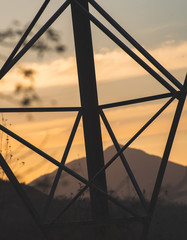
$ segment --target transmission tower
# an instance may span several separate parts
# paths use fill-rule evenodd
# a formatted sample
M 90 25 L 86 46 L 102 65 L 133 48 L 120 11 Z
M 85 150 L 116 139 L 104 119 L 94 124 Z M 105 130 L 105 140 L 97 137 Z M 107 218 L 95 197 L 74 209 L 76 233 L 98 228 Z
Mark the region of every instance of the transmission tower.
M 63 208 L 60 215 L 63 215 L 70 206 L 89 188 L 92 213 L 92 220 L 93 224 L 102 223 L 108 223 L 116 220 L 110 218 L 108 202 L 111 201 L 129 214 L 129 218 L 142 223 L 143 229 L 142 239 L 146 239 L 157 201 L 172 146 L 185 101 L 187 89 L 187 77 L 183 85 L 155 59 L 131 36 L 94 0 L 66 0 L 33 37 L 23 46 L 25 41 L 50 2 L 50 0 L 45 0 L 43 4 L 1 69 L 0 74 L 0 78 L 2 79 L 58 18 L 67 8 L 71 8 L 76 57 L 78 74 L 81 106 L 78 107 L 13 108 L 0 108 L 0 113 L 7 112 L 77 112 L 77 116 L 64 152 L 61 163 L 40 149 L 30 143 L 4 126 L 0 124 L 0 130 L 4 132 L 36 153 L 57 166 L 58 170 L 44 209 L 44 216 L 46 216 L 60 178 L 63 171 L 80 181 L 85 186 L 70 201 L 68 205 Z M 158 82 L 166 89 L 166 93 L 100 105 L 98 103 L 98 98 L 93 49 L 92 42 L 91 22 L 98 28 L 120 48 L 152 76 Z M 131 145 L 164 111 L 174 100 L 178 102 L 171 127 L 168 137 L 150 202 L 146 200 L 124 154 L 125 149 Z M 168 99 L 166 103 L 139 129 L 125 145 L 121 147 L 116 138 L 108 120 L 103 111 L 105 109 L 159 100 L 160 99 Z M 123 204 L 107 192 L 107 184 L 105 171 L 119 156 L 125 168 L 137 194 L 140 202 L 144 209 L 144 214 L 141 216 Z M 88 180 L 66 166 L 65 163 L 78 127 L 82 118 L 83 124 L 88 174 Z M 32 203 L 22 188 L 15 175 L 2 155 L 0 153 L 0 165 L 38 225 L 43 229 L 45 221 L 44 217 L 39 215 Z M 158 71 L 157 72 L 148 64 L 134 52 L 89 11 L 89 4 L 112 26 L 142 54 Z M 101 119 L 104 124 L 112 140 L 117 152 L 106 164 L 104 163 L 103 150 L 103 145 L 101 131 Z

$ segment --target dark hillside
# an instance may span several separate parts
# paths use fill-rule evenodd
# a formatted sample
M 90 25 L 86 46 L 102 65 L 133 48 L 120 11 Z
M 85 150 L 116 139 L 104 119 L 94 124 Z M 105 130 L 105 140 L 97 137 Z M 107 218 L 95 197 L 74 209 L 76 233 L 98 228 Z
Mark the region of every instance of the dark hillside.
M 161 161 L 161 158 L 158 156 L 148 154 L 142 150 L 131 148 L 127 148 L 124 153 L 128 162 L 139 185 L 146 198 L 150 200 L 152 193 Z M 166 170 L 162 185 L 160 194 L 160 198 L 172 203 L 187 204 L 187 167 L 168 161 Z M 129 197 L 133 198 L 137 198 L 137 196 L 125 169 L 119 157 L 118 157 L 114 163 L 106 170 L 107 181 L 108 191 L 114 193 L 118 198 L 124 199 Z M 67 173 L 63 172 L 56 190 L 55 195 L 56 198 L 68 197 L 68 198 L 77 193 L 81 185 L 83 184 L 73 178 Z M 29 185 L 47 194 L 50 190 L 56 174 L 56 171 L 51 172 L 51 173 L 41 176 L 33 181 Z M 87 178 L 86 158 L 78 159 L 68 163 L 66 166 L 73 170 L 85 178 Z M 105 162 L 107 162 L 114 156 L 116 152 L 115 148 L 111 146 L 104 151 Z M 83 196 L 88 197 L 88 192 Z
M 0 180 L 0 240 L 8 240 L 12 239 L 17 240 L 40 240 L 44 239 L 39 229 L 17 195 L 10 183 Z M 157 207 L 149 238 L 152 240 L 186 240 L 187 232 L 187 207 L 183 205 L 171 204 L 160 202 Z M 88 200 L 82 199 L 72 206 L 72 209 L 65 214 L 52 228 L 46 227 L 45 232 L 48 240 L 79 240 L 94 239 L 94 233 L 98 227 L 93 228 L 87 220 L 85 223 L 74 223 L 73 225 L 66 223 L 71 221 L 76 222 L 85 218 L 89 220 L 89 205 Z M 139 236 L 141 231 L 141 224 L 126 222 L 123 225 L 122 221 L 117 224 L 109 224 L 106 226 L 101 226 L 100 231 L 106 230 L 106 240 L 125 240 L 123 239 L 132 240 L 139 240 Z M 46 199 L 46 195 L 29 186 L 22 184 L 22 186 L 34 203 L 37 209 L 40 209 Z M 55 212 L 56 214 L 69 199 L 55 199 L 51 208 L 50 217 L 54 218 Z M 124 215 L 120 210 L 111 206 L 114 217 L 123 217 Z M 136 202 L 125 200 L 126 204 L 131 204 L 138 210 L 138 206 Z

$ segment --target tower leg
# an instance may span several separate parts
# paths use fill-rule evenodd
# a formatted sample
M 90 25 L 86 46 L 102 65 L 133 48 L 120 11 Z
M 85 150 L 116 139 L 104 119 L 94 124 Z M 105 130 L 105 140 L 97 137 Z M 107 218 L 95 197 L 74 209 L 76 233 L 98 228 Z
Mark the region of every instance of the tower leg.
M 95 71 L 93 51 L 91 32 L 90 23 L 89 19 L 82 13 L 77 5 L 72 1 L 71 7 L 72 11 L 72 15 L 75 45 L 77 65 L 79 81 L 79 85 L 81 101 L 81 105 L 83 109 L 83 125 L 85 142 L 87 163 L 89 181 L 104 165 L 104 161 L 100 121 L 98 107 L 98 101 Z M 93 220 L 102 221 L 108 217 L 108 205 L 106 197 L 102 195 L 94 189 L 90 188 L 90 197 L 91 203 Z M 107 189 L 105 172 L 103 172 L 93 183 L 107 193 Z M 88 10 L 88 0 L 79 0 L 79 2 L 82 6 Z

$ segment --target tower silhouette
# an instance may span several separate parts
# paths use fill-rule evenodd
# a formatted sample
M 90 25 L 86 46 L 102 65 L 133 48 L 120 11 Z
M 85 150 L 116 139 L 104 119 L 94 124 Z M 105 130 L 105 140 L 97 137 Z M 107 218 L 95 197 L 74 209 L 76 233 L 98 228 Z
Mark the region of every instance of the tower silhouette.
M 61 162 L 58 161 L 10 130 L 4 126 L 0 124 L 0 130 L 7 134 L 58 167 L 57 174 L 51 188 L 44 210 L 44 216 L 46 216 L 60 178 L 63 170 L 84 184 L 84 186 L 61 212 L 57 217 L 65 212 L 73 203 L 80 196 L 89 188 L 93 223 L 97 223 L 113 221 L 110 217 L 109 212 L 108 201 L 112 202 L 128 213 L 130 217 L 142 222 L 143 226 L 143 230 L 142 239 L 146 239 L 156 204 L 172 146 L 186 97 L 187 87 L 187 76 L 183 85 L 157 61 L 131 36 L 94 0 L 67 0 L 61 6 L 31 39 L 24 47 L 23 44 L 29 34 L 48 5 L 51 0 L 46 0 L 27 29 L 3 66 L 0 72 L 0 77 L 3 78 L 10 70 L 45 32 L 65 10 L 66 8 L 71 7 L 75 47 L 79 84 L 81 107 L 63 107 L 55 108 L 51 107 L 43 108 L 1 108 L 0 112 L 63 112 L 74 111 L 78 113 L 65 149 Z M 92 37 L 90 21 L 98 28 L 119 47 L 152 76 L 168 91 L 165 93 L 112 103 L 100 105 L 98 103 L 97 85 L 95 73 L 94 58 L 92 43 Z M 165 148 L 150 203 L 146 200 L 123 152 L 136 139 L 141 135 L 174 100 L 178 102 Z M 160 99 L 168 99 L 166 103 L 142 126 L 123 147 L 120 146 L 117 139 L 103 110 L 105 109 L 158 100 Z M 108 193 L 105 171 L 118 157 L 120 157 L 142 205 L 144 209 L 145 214 L 142 216 L 130 209 Z M 80 121 L 82 117 L 84 134 L 88 174 L 88 180 L 84 178 L 74 171 L 68 168 L 65 163 Z M 44 223 L 44 218 L 40 216 L 34 207 L 2 155 L 0 155 L 0 165 L 13 185 L 36 222 L 41 227 Z M 89 4 L 110 24 L 142 54 L 164 77 L 164 78 L 158 73 L 147 63 L 128 47 L 89 11 Z M 117 152 L 105 165 L 103 154 L 103 145 L 101 132 L 100 119 L 102 120 L 108 132 L 117 151 Z

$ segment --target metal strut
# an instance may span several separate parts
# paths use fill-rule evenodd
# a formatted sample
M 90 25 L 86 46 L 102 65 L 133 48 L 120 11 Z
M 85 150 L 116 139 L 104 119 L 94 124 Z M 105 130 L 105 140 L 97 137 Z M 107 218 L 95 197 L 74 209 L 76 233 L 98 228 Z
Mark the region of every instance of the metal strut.
M 104 162 L 102 141 L 98 105 L 98 101 L 94 62 L 92 41 L 91 34 L 90 22 L 88 18 L 82 13 L 73 1 L 71 4 L 74 35 L 77 64 L 79 81 L 79 85 L 83 115 L 83 124 L 85 143 L 87 163 L 88 173 L 89 180 L 91 180 L 100 169 L 104 166 Z M 100 220 L 108 217 L 108 208 L 107 199 L 99 194 L 94 188 L 90 188 L 90 194 L 93 218 Z M 107 189 L 105 171 L 94 181 L 94 184 L 107 193 Z M 84 7 L 84 8 L 88 10 L 88 0 L 82 0 L 78 2 Z

